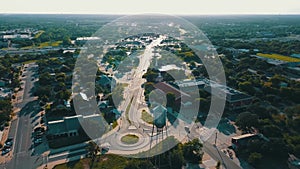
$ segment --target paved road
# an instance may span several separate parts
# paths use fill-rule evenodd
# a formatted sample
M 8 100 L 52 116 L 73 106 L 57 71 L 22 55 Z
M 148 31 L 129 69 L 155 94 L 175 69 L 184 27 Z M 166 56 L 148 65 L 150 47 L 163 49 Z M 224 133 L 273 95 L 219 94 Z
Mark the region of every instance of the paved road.
M 12 169 L 27 169 L 36 168 L 37 164 L 34 163 L 38 156 L 32 156 L 31 143 L 32 145 L 31 137 L 33 125 L 31 122 L 30 115 L 35 109 L 37 104 L 34 101 L 34 97 L 31 96 L 31 90 L 33 86 L 33 81 L 31 80 L 34 73 L 34 68 L 37 66 L 33 64 L 29 64 L 26 72 L 23 73 L 27 76 L 24 77 L 25 82 L 23 98 L 23 101 L 16 106 L 22 110 L 18 114 L 18 118 L 13 123 L 10 131 L 9 136 L 14 137 L 13 153 L 13 157 L 11 161 L 7 164 L 7 168 Z
M 116 150 L 118 154 L 134 154 L 143 151 L 147 150 L 149 147 L 150 139 L 149 135 L 145 132 L 143 132 L 143 128 L 140 126 L 144 123 L 141 119 L 139 109 L 140 103 L 145 100 L 142 99 L 144 91 L 141 86 L 146 81 L 142 77 L 145 72 L 150 65 L 151 60 L 153 56 L 153 47 L 159 44 L 163 39 L 159 37 L 146 47 L 144 54 L 138 57 L 140 58 L 139 66 L 132 72 L 132 78 L 127 81 L 128 85 L 126 89 L 125 88 L 124 100 L 121 104 L 118 109 L 124 112 L 121 118 L 122 118 L 120 126 L 116 126 L 121 129 L 116 134 L 114 130 L 105 135 L 108 135 L 100 141 L 102 143 L 109 142 L 111 146 L 110 151 Z M 134 134 L 140 136 L 139 142 L 134 145 L 127 145 L 122 143 L 120 139 L 123 135 L 130 134 Z
M 234 161 L 227 156 L 221 151 L 217 148 L 211 144 L 207 142 L 205 143 L 204 144 L 203 150 L 211 156 L 214 160 L 219 161 L 220 161 L 225 168 L 226 169 L 241 169 L 241 167 L 237 165 Z

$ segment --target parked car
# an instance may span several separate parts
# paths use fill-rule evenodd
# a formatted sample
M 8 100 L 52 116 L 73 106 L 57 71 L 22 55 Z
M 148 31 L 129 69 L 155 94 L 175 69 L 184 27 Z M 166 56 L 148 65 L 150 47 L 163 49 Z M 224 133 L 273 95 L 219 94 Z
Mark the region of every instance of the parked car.
M 3 156 L 4 155 L 10 152 L 12 150 L 9 148 L 3 148 L 2 151 L 1 155 Z
M 34 145 L 38 145 L 42 143 L 42 138 L 38 138 L 34 140 Z
M 5 147 L 11 147 L 13 144 L 13 138 L 9 138 L 5 141 L 4 146 Z

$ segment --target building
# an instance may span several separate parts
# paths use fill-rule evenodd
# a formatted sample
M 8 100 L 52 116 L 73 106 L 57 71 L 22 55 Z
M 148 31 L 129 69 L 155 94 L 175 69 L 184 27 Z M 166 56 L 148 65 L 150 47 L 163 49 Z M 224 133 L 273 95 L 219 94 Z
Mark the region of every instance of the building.
M 115 119 L 117 119 L 121 117 L 122 112 L 118 111 L 120 110 L 114 109 L 110 112 L 113 113 L 115 115 Z
M 230 110 L 236 110 L 244 108 L 251 104 L 253 100 L 253 97 L 248 95 L 244 93 L 224 85 L 215 82 L 205 78 L 201 78 L 203 79 L 188 80 L 180 81 L 176 82 L 176 86 L 177 84 L 182 90 L 191 92 L 193 92 L 189 90 L 195 90 L 194 86 L 198 86 L 199 89 L 203 89 L 207 92 L 212 94 L 212 88 L 217 89 L 216 91 L 221 92 L 218 96 L 217 92 L 215 95 L 218 97 L 222 97 L 225 96 L 222 94 L 225 94 L 226 98 L 226 108 Z
M 100 80 L 96 82 L 99 84 L 104 87 L 109 87 L 114 88 L 116 84 L 116 80 L 112 77 L 108 77 L 107 75 L 101 75 L 100 78 Z
M 12 96 L 12 92 L 11 89 L 5 88 L 0 88 L 0 99 L 9 98 Z
M 50 121 L 47 123 L 47 132 L 48 138 L 53 139 L 59 137 L 68 137 L 77 136 L 79 135 L 79 131 L 81 128 L 81 124 L 79 123 L 91 120 L 101 120 L 101 116 L 98 114 L 94 114 L 92 115 L 85 116 L 79 115 L 67 117 L 64 117 L 62 120 Z
M 252 103 L 253 99 L 254 98 L 244 93 L 234 89 L 228 87 L 223 85 L 220 85 L 216 83 L 213 83 L 209 86 L 205 86 L 204 90 L 210 93 L 211 93 L 211 88 L 216 88 L 220 91 L 224 92 L 226 96 L 226 108 L 230 110 L 236 110 L 245 108 Z
M 0 87 L 5 87 L 6 86 L 6 82 L 2 80 L 0 80 Z
M 200 88 L 205 88 L 203 87 L 207 84 L 204 81 L 193 79 L 192 80 L 188 79 L 186 79 L 188 80 L 178 81 L 175 83 L 181 90 L 189 92 L 195 92 L 195 87 L 198 86 Z
M 250 140 L 257 139 L 259 139 L 260 138 L 258 134 L 243 134 L 245 135 L 236 136 L 231 138 L 232 146 L 233 148 L 237 148 L 242 146 L 246 146 Z
M 99 109 L 104 109 L 108 107 L 109 105 L 108 101 L 100 101 L 98 104 Z
M 152 110 L 152 112 L 154 116 L 154 125 L 158 128 L 163 128 L 166 124 L 166 120 L 167 108 L 163 107 L 165 106 L 159 105 L 155 107 Z
M 185 103 L 190 101 L 190 95 L 187 94 L 176 88 L 165 82 L 159 82 L 154 85 L 155 88 L 159 89 L 159 91 L 161 91 L 163 95 L 167 95 L 169 93 L 173 93 L 175 96 L 175 102 L 178 104 L 185 104 Z

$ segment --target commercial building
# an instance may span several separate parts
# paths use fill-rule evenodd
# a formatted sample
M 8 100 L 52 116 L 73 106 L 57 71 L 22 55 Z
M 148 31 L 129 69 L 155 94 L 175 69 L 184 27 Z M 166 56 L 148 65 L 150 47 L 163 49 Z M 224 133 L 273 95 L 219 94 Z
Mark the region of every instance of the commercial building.
M 47 132 L 48 138 L 53 139 L 53 138 L 62 137 L 70 137 L 79 135 L 79 131 L 81 128 L 81 122 L 84 122 L 92 120 L 93 121 L 99 121 L 101 120 L 101 116 L 98 114 L 95 114 L 86 116 L 79 115 L 67 117 L 64 117 L 62 120 L 50 121 L 47 123 Z
M 190 95 L 187 94 L 178 89 L 171 85 L 165 82 L 160 82 L 154 85 L 154 87 L 163 93 L 161 94 L 163 95 L 167 95 L 169 93 L 173 93 L 175 96 L 175 103 L 177 104 L 181 104 L 185 105 L 188 102 L 190 102 Z
M 226 96 L 226 108 L 230 110 L 235 110 L 244 108 L 251 104 L 253 100 L 253 97 L 248 95 L 244 93 L 224 85 L 222 85 L 218 83 L 205 78 L 200 78 L 202 79 L 188 80 L 180 81 L 176 82 L 176 84 L 180 89 L 184 91 L 195 90 L 194 86 L 198 86 L 199 89 L 203 89 L 207 92 L 212 94 L 212 89 L 216 89 L 219 93 L 213 93 L 218 97 L 222 97 Z
M 260 138 L 258 134 L 254 134 L 248 133 L 250 134 L 246 134 L 238 136 L 232 137 L 231 140 L 233 148 L 237 148 L 242 146 L 246 146 L 250 140 L 257 139 L 259 139 Z

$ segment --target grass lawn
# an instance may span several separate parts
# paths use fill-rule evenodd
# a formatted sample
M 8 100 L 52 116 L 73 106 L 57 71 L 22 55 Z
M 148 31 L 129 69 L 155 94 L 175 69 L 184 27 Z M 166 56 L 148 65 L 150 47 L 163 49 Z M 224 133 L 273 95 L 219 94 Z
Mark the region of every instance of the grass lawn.
M 257 53 L 257 56 L 268 58 L 273 59 L 284 61 L 289 62 L 300 62 L 300 59 L 291 57 L 278 54 L 269 54 Z
M 153 124 L 153 118 L 146 110 L 142 110 L 142 120 L 146 122 L 146 123 Z
M 36 46 L 36 48 L 52 47 L 57 47 L 61 45 L 62 43 L 62 41 L 55 41 L 53 42 L 44 42 L 39 44 L 39 46 Z M 34 47 L 35 46 L 27 46 L 25 47 L 20 48 L 22 49 L 33 49 Z
M 139 153 L 133 156 L 140 157 L 146 157 L 150 156 L 150 157 L 154 155 L 160 154 L 160 153 L 165 151 L 165 150 L 169 149 L 173 146 L 179 143 L 179 142 L 174 136 L 170 136 L 166 138 L 162 141 L 157 144 L 151 148 L 151 150 L 146 151 Z
M 126 164 L 128 163 L 129 159 L 121 156 L 110 154 L 105 154 L 107 155 L 103 155 L 97 156 L 97 160 L 96 158 L 93 168 L 94 169 L 120 169 L 125 168 Z M 54 169 L 80 169 L 89 168 L 90 163 L 90 159 L 88 158 L 77 161 L 71 162 L 68 163 L 55 166 Z
M 62 42 L 63 41 L 57 41 L 53 42 L 45 42 L 40 44 L 38 48 L 41 48 L 49 46 L 55 47 L 59 46 Z
M 34 38 L 38 38 L 46 31 L 41 30 L 34 36 Z
M 76 144 L 82 143 L 89 140 L 90 138 L 87 136 L 82 136 L 78 135 L 80 136 L 74 136 L 70 138 L 68 137 L 55 139 L 53 140 L 49 140 L 49 147 L 55 149 L 68 146 Z
M 83 169 L 85 165 L 86 166 L 87 165 L 88 167 L 89 163 L 89 159 L 82 159 L 84 160 L 74 161 L 67 163 L 55 166 L 54 169 Z
M 34 63 L 38 60 L 31 60 L 23 62 L 23 64 L 27 64 Z
M 126 144 L 134 144 L 138 142 L 139 138 L 138 136 L 130 134 L 123 136 L 121 139 L 122 142 Z

